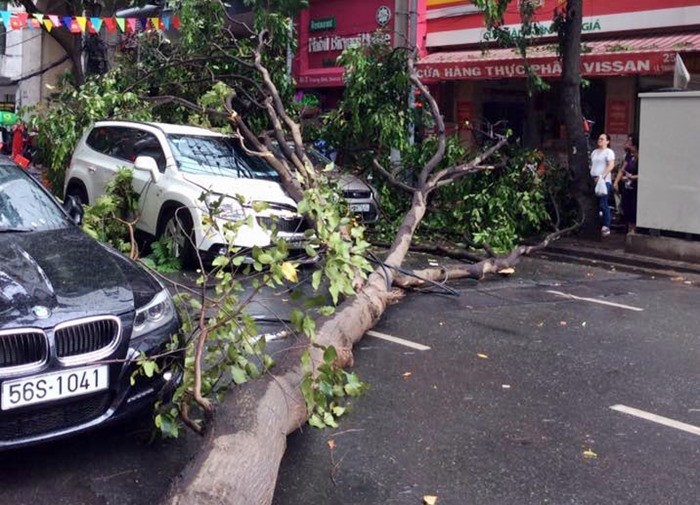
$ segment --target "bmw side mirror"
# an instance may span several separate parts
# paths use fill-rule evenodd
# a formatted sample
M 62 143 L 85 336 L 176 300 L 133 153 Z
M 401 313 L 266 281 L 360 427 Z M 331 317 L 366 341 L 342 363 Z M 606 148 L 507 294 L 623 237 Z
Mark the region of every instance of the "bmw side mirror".
M 84 210 L 82 206 L 73 196 L 67 195 L 64 200 L 63 207 L 66 212 L 76 225 L 80 226 L 82 222 L 84 214 Z
M 134 169 L 145 171 L 150 173 L 151 178 L 154 183 L 157 182 L 160 175 L 157 164 L 155 159 L 149 156 L 138 156 L 134 163 Z

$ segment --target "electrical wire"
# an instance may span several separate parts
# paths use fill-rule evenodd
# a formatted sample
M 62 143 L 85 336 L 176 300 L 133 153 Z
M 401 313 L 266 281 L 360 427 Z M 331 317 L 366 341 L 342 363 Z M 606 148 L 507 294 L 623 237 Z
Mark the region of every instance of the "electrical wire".
M 5 49 L 7 49 L 18 46 L 31 41 L 42 36 L 43 32 L 44 31 L 40 31 L 40 32 L 33 36 L 29 38 L 25 39 L 23 39 L 19 42 L 11 44 L 5 46 Z M 6 37 L 8 32 L 5 32 Z M 1 34 L 0 34 L 1 37 L 3 35 Z
M 373 263 L 377 264 L 384 270 L 387 281 L 387 290 L 391 289 L 388 280 L 388 273 L 386 268 L 390 268 L 397 271 L 402 274 L 411 277 L 416 278 L 424 282 L 431 284 L 453 296 L 461 296 L 459 292 L 454 289 L 447 286 L 445 284 L 422 277 L 407 269 L 400 267 L 389 265 L 378 259 L 374 253 L 370 252 L 368 260 Z

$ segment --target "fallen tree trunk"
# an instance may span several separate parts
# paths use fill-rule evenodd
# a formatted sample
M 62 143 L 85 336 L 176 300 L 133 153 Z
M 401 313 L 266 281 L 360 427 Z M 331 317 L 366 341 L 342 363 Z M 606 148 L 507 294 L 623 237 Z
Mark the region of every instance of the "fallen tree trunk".
M 297 349 L 277 365 L 276 372 L 238 388 L 231 393 L 220 407 L 201 451 L 175 486 L 168 502 L 172 505 L 236 505 L 240 504 L 267 505 L 272 502 L 279 466 L 285 450 L 287 435 L 303 426 L 308 416 L 300 387 L 303 376 L 300 360 L 301 350 Z M 400 295 L 392 289 L 392 285 L 407 288 L 423 285 L 426 280 L 438 281 L 461 278 L 478 278 L 514 266 L 522 256 L 541 249 L 570 229 L 552 234 L 536 245 L 518 247 L 508 255 L 484 260 L 478 263 L 447 268 L 432 268 L 413 272 L 422 279 L 394 272 L 393 267 L 399 267 L 410 247 L 410 238 L 425 208 L 414 201 L 414 207 L 404 221 L 403 233 L 399 234 L 385 262 L 388 268 L 379 268 L 370 277 L 360 293 L 344 302 L 334 316 L 322 322 L 317 333 L 316 342 L 325 346 L 334 345 L 338 351 L 339 366 L 352 365 L 352 348 L 379 319 L 389 304 L 397 300 Z M 320 351 L 316 348 L 315 363 L 321 363 Z
M 280 372 L 269 374 L 265 378 L 235 389 L 222 404 L 207 434 L 204 446 L 174 486 L 168 502 L 173 505 L 258 505 L 271 504 L 279 466 L 286 444 L 287 435 L 302 426 L 308 418 L 300 387 L 303 375 L 298 351 L 295 360 L 286 361 Z M 366 284 L 358 294 L 342 303 L 334 315 L 322 322 L 317 332 L 316 343 L 325 346 L 333 345 L 338 351 L 338 366 L 346 366 L 352 362 L 352 347 L 379 319 L 389 303 L 397 298 L 392 291 L 393 268 L 379 268 L 371 274 Z M 414 196 L 414 204 L 405 218 L 392 248 L 384 263 L 389 266 L 400 266 L 408 251 L 413 233 L 425 211 L 425 198 L 418 191 Z M 322 363 L 319 349 L 312 348 L 313 363 Z

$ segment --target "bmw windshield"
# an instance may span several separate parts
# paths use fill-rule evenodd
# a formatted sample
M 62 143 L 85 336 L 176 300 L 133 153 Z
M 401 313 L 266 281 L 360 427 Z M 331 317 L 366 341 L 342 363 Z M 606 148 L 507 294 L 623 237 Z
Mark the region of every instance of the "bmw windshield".
M 28 174 L 15 165 L 7 163 L 0 163 L 0 233 L 38 231 L 51 230 L 69 227 L 69 222 L 65 215 L 56 203 Z
M 184 172 L 195 174 L 217 175 L 240 178 L 260 178 L 260 174 L 267 174 L 274 170 L 262 159 L 248 153 L 242 148 L 238 139 L 226 137 L 195 135 L 169 134 L 167 137 L 179 169 Z

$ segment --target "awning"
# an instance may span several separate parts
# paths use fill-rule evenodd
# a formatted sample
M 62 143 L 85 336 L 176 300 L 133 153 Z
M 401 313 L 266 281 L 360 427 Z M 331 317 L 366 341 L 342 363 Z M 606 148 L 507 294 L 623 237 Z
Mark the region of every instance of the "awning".
M 586 41 L 582 43 L 581 69 L 582 75 L 590 77 L 633 75 L 659 75 L 673 72 L 676 53 L 700 51 L 700 34 L 684 34 L 678 35 Z M 416 65 L 420 77 L 427 82 L 449 80 L 476 80 L 514 78 L 524 78 L 527 74 L 523 59 L 512 49 L 498 48 L 485 51 L 477 50 L 433 53 L 419 60 Z M 532 70 L 540 76 L 546 78 L 558 77 L 561 73 L 561 63 L 558 57 L 556 43 L 534 46 L 528 49 L 527 58 Z

